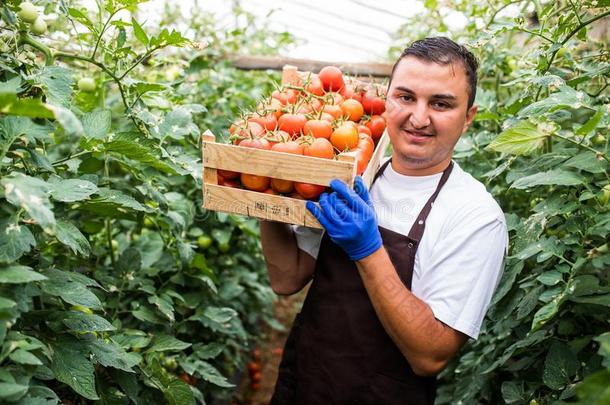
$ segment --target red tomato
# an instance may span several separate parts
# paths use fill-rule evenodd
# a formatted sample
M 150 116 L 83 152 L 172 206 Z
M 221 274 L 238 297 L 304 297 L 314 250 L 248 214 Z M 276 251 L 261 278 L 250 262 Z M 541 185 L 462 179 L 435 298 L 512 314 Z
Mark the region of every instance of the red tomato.
M 326 113 L 331 115 L 334 119 L 338 119 L 342 116 L 343 112 L 340 106 L 335 104 L 327 104 L 322 107 L 322 111 Z
M 242 183 L 247 189 L 255 191 L 264 191 L 268 189 L 270 185 L 270 178 L 268 177 L 261 176 L 242 173 L 240 178 Z
M 291 136 L 295 136 L 302 132 L 304 126 L 307 121 L 307 117 L 303 114 L 286 113 L 278 119 L 278 129 L 288 132 Z
M 297 101 L 298 95 L 298 91 L 293 89 L 286 89 L 283 91 L 275 90 L 272 94 L 272 98 L 278 99 L 282 104 L 283 105 L 289 104 L 293 104 Z
M 333 144 L 325 138 L 317 138 L 309 145 L 305 145 L 303 149 L 303 154 L 307 156 L 312 156 L 321 158 L 332 159 L 334 158 L 334 151 Z
M 271 149 L 271 145 L 267 139 L 263 138 L 248 138 L 250 139 L 245 139 L 240 142 L 238 146 L 242 147 L 269 150 Z
M 287 194 L 292 192 L 294 189 L 294 182 L 289 180 L 279 179 L 275 178 L 271 178 L 271 188 L 275 191 L 281 193 Z
M 294 141 L 288 141 L 286 142 L 282 142 L 274 144 L 271 148 L 271 150 L 280 152 L 303 155 L 303 147 L 298 143 Z
M 356 155 L 356 164 L 357 168 L 356 171 L 358 175 L 362 175 L 362 174 L 365 170 L 370 160 L 370 157 L 366 155 L 364 151 L 360 149 L 356 149 L 355 151 Z
M 365 134 L 360 133 L 359 141 L 357 147 L 357 149 L 359 149 L 363 151 L 368 158 L 369 161 L 372 156 L 374 151 L 375 146 L 374 142 L 371 137 Z
M 364 110 L 362 104 L 356 100 L 352 99 L 347 99 L 340 104 L 344 116 L 345 116 L 350 120 L 356 122 L 360 120 L 364 113 Z
M 264 127 L 258 123 L 249 121 L 244 124 L 243 121 L 233 124 L 229 130 L 232 136 L 233 143 L 238 144 L 245 139 L 253 138 L 257 138 L 264 135 L 265 131 Z
M 217 173 L 220 179 L 221 176 L 223 180 L 230 180 L 238 178 L 240 174 L 239 172 L 232 171 L 219 169 L 218 168 Z
M 290 136 L 287 132 L 280 130 L 275 130 L 277 131 L 272 131 L 268 133 L 265 137 L 269 142 L 272 146 L 277 143 L 282 142 L 286 142 L 290 140 Z
M 362 104 L 365 112 L 370 115 L 379 115 L 385 111 L 385 103 L 384 99 L 377 95 L 376 90 L 368 90 L 362 98 Z
M 324 186 L 306 183 L 295 182 L 294 185 L 296 192 L 302 197 L 309 200 L 316 199 L 319 195 L 325 191 L 326 187 Z
M 330 140 L 334 147 L 341 151 L 354 149 L 357 145 L 359 140 L 358 132 L 354 126 L 348 125 L 343 124 L 333 131 L 331 135 Z
M 265 115 L 260 115 L 256 112 L 255 115 L 247 121 L 257 123 L 267 130 L 271 131 L 276 129 L 277 125 L 277 117 L 272 113 Z
M 359 102 L 363 101 L 362 100 L 362 95 L 360 91 L 357 87 L 350 83 L 346 83 L 344 87 L 339 93 L 342 95 L 345 100 L 349 99 L 353 99 Z
M 269 188 L 262 192 L 264 193 L 272 195 L 278 195 L 278 194 L 273 188 Z
M 325 120 L 332 123 L 335 119 L 335 117 L 329 113 L 325 112 L 322 112 L 319 117 L 321 120 Z
M 310 135 L 316 138 L 329 138 L 333 131 L 332 125 L 330 121 L 324 120 L 308 120 L 304 126 L 303 131 L 304 135 Z
M 309 79 L 309 83 L 305 86 L 305 90 L 310 93 L 318 96 L 322 96 L 324 94 L 324 90 L 322 82 L 318 76 L 316 75 L 312 75 Z
M 326 66 L 321 69 L 318 75 L 322 83 L 323 87 L 325 91 L 338 91 L 344 86 L 344 82 L 343 75 L 340 69 L 334 66 Z
M 358 132 L 361 133 L 367 134 L 367 135 L 372 137 L 372 133 L 370 129 L 365 125 L 359 124 L 357 127 Z
M 370 117 L 370 120 L 366 123 L 366 127 L 370 129 L 373 140 L 376 141 L 380 138 L 384 131 L 386 127 L 386 123 L 384 118 L 378 115 L 374 115 Z

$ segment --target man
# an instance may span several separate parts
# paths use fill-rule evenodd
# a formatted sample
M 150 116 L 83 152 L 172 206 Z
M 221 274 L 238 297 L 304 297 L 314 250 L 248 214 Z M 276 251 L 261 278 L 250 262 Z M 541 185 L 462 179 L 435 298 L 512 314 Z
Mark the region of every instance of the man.
M 318 204 L 308 202 L 307 206 L 325 228 L 323 237 L 310 230 L 261 221 L 261 238 L 272 287 L 279 294 L 291 294 L 299 291 L 313 278 L 306 300 L 287 341 L 272 404 L 433 404 L 435 396 L 435 375 L 443 369 L 469 337 L 475 339 L 501 273 L 502 261 L 507 244 L 507 229 L 501 209 L 481 184 L 466 173 L 451 158 L 455 144 L 472 122 L 477 110 L 475 104 L 477 61 L 468 50 L 446 38 L 428 38 L 412 43 L 403 53 L 394 66 L 387 94 L 387 130 L 393 146 L 392 158 L 382 165 L 369 192 L 358 177 L 353 191 L 337 179 L 330 184 L 332 191 L 321 196 Z

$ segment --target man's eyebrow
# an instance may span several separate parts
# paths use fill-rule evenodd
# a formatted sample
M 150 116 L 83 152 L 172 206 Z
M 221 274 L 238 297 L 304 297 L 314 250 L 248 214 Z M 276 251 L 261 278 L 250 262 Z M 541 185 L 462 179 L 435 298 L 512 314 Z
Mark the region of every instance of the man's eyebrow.
M 457 97 L 451 94 L 436 94 L 429 97 L 432 99 L 437 99 L 444 100 L 453 101 L 457 100 Z M 408 88 L 403 86 L 397 86 L 395 89 L 402 92 L 415 95 L 415 92 Z

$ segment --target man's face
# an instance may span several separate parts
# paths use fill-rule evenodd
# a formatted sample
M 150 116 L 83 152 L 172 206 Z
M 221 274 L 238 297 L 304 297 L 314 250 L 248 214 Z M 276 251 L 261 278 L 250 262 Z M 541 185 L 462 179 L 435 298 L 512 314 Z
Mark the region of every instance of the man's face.
M 466 131 L 475 115 L 477 106 L 468 107 L 468 79 L 463 65 L 458 62 L 446 65 L 442 65 L 421 60 L 412 56 L 407 56 L 400 61 L 396 68 L 387 94 L 386 109 L 387 130 L 393 145 L 393 157 L 392 164 L 395 171 L 407 175 L 430 175 L 443 171 L 450 162 L 454 147 L 462 133 Z

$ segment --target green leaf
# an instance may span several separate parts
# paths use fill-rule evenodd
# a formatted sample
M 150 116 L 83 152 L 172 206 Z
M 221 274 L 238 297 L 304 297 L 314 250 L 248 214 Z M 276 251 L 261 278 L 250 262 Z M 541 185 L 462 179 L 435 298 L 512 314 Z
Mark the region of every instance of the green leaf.
M 606 332 L 593 339 L 599 343 L 599 347 L 598 354 L 604 358 L 602 365 L 610 369 L 610 332 Z
M 140 358 L 138 355 L 125 352 L 121 347 L 114 342 L 107 342 L 100 339 L 89 342 L 89 348 L 94 356 L 93 361 L 107 367 L 111 367 L 128 372 L 134 372 L 132 368 L 140 362 Z
M 162 238 L 158 233 L 148 233 L 141 236 L 137 242 L 135 247 L 137 248 L 141 255 L 141 268 L 149 268 L 156 262 L 160 259 L 163 253 L 164 244 Z
M 33 235 L 27 226 L 17 224 L 13 219 L 7 219 L 0 222 L 0 262 L 10 263 L 16 261 L 24 254 L 29 252 L 32 247 L 36 246 L 36 242 Z
M 605 369 L 586 376 L 582 383 L 576 387 L 576 391 L 579 402 L 576 403 L 570 402 L 570 404 L 577 405 L 605 405 L 610 403 L 610 369 Z
M 572 167 L 595 174 L 604 172 L 606 165 L 601 161 L 597 159 L 593 153 L 586 151 L 584 151 L 571 158 L 563 164 L 568 167 Z
M 545 324 L 550 320 L 557 314 L 562 303 L 564 299 L 564 295 L 559 295 L 539 309 L 534 315 L 531 329 L 536 330 Z
M 237 312 L 234 309 L 226 307 L 222 308 L 209 306 L 203 311 L 203 316 L 209 319 L 214 322 L 221 324 L 227 323 L 237 316 Z
M 14 308 L 17 304 L 15 301 L 5 298 L 0 296 L 0 310 L 4 310 Z M 2 340 L 1 338 L 0 341 Z
M 553 342 L 546 356 L 543 374 L 543 382 L 550 388 L 557 390 L 562 388 L 571 382 L 571 378 L 576 374 L 580 366 L 576 355 L 569 346 L 563 343 Z
M 0 113 L 8 115 L 25 116 L 33 118 L 44 118 L 51 119 L 55 117 L 53 112 L 48 105 L 44 103 L 39 99 L 24 98 L 19 100 L 15 94 L 0 93 Z
M 111 114 L 110 110 L 105 109 L 103 110 L 96 110 L 88 113 L 83 116 L 82 121 L 83 130 L 85 135 L 88 139 L 104 139 L 110 131 L 111 127 Z
M 42 290 L 46 293 L 55 296 L 59 296 L 66 302 L 73 305 L 80 305 L 88 308 L 101 309 L 101 303 L 97 296 L 90 291 L 79 275 L 61 271 L 54 269 L 49 269 L 44 273 L 49 279 L 42 283 Z
M 583 184 L 583 178 L 577 174 L 573 172 L 561 169 L 553 169 L 548 171 L 539 173 L 524 177 L 518 179 L 512 183 L 511 188 L 522 189 L 526 189 L 542 185 L 574 186 Z
M 23 283 L 27 283 L 35 281 L 40 281 L 47 280 L 47 277 L 33 270 L 29 266 L 15 265 L 11 265 L 7 267 L 0 267 L 0 283 L 9 283 L 14 284 Z
M 151 212 L 152 210 L 148 207 L 144 206 L 132 197 L 118 190 L 114 190 L 106 188 L 99 188 L 96 193 L 97 195 L 82 203 L 82 204 L 79 208 L 106 216 L 114 217 L 119 216 L 122 214 L 130 214 L 134 211 L 141 212 Z
M 189 358 L 180 362 L 180 365 L 187 373 L 192 375 L 196 373 L 203 379 L 217 386 L 227 388 L 235 386 L 229 382 L 214 366 L 202 360 Z
M 86 12 L 87 11 L 83 12 L 78 9 L 70 7 L 68 10 L 69 15 L 77 21 L 86 26 L 90 31 L 94 31 L 94 25 L 87 15 Z
M 0 183 L 4 188 L 5 198 L 12 204 L 18 207 L 24 208 L 33 219 L 42 227 L 47 231 L 55 229 L 55 219 L 48 196 L 50 191 L 50 186 L 43 180 L 25 175 L 21 173 L 13 173 L 1 179 Z
M 559 91 L 551 94 L 546 98 L 528 105 L 518 113 L 519 117 L 541 117 L 544 113 L 553 112 L 562 109 L 578 109 L 584 106 L 590 105 L 590 97 L 583 92 L 574 90 L 572 87 L 566 86 L 561 86 Z
M 133 17 L 131 21 L 135 36 L 143 45 L 148 46 L 149 42 L 148 36 L 139 23 L 138 23 Z
M 547 124 L 542 124 L 536 125 L 529 121 L 525 120 L 519 122 L 515 125 L 502 132 L 487 148 L 500 152 L 518 155 L 523 155 L 528 154 L 538 149 L 544 145 L 544 140 L 556 130 L 556 126 Z
M 62 243 L 70 248 L 75 254 L 78 253 L 85 257 L 89 256 L 91 249 L 89 242 L 76 226 L 71 222 L 61 220 L 57 220 L 57 239 Z
M 38 357 L 27 351 L 22 349 L 17 349 L 12 352 L 8 357 L 15 362 L 20 364 L 33 365 L 41 365 L 43 364 Z
M 89 181 L 77 179 L 63 179 L 56 177 L 51 177 L 48 182 L 50 186 L 50 194 L 55 200 L 65 202 L 74 202 L 88 199 L 90 195 L 98 192 L 98 187 Z
M 0 399 L 10 399 L 11 402 L 17 400 L 22 397 L 27 393 L 29 387 L 26 385 L 17 384 L 17 383 L 0 382 Z
M 148 303 L 155 305 L 160 312 L 171 322 L 175 320 L 173 303 L 171 302 L 171 298 L 167 297 L 160 297 L 156 295 L 153 295 L 148 298 Z
M 37 139 L 46 140 L 49 138 L 48 134 L 53 131 L 49 127 L 35 124 L 30 118 L 24 117 L 9 116 L 7 117 L 0 117 L 0 162 L 10 148 L 10 147 L 19 137 L 23 136 L 27 139 L 33 142 Z
M 83 136 L 84 132 L 82 125 L 80 121 L 73 112 L 66 108 L 52 105 L 45 106 L 51 111 L 52 111 L 55 118 L 69 135 Z
M 596 129 L 598 124 L 599 124 L 605 113 L 604 109 L 600 108 L 586 123 L 576 130 L 576 134 L 581 136 L 585 136 Z
M 157 144 L 145 139 L 141 139 L 140 135 L 133 133 L 120 133 L 115 136 L 108 142 L 104 146 L 106 151 L 113 153 L 144 164 L 170 174 L 177 174 L 176 169 L 171 165 L 165 162 L 161 156 L 161 151 Z
M 71 101 L 72 92 L 74 81 L 72 72 L 70 69 L 57 66 L 47 66 L 42 68 L 38 74 L 33 77 L 35 82 L 43 88 L 47 97 L 47 104 L 69 108 Z
M 167 371 L 160 365 L 158 361 L 154 360 L 151 365 L 145 367 L 146 371 L 146 375 L 150 376 L 150 380 L 163 394 L 169 405 L 195 405 L 193 393 L 188 385 L 183 381 L 167 373 Z
M 191 346 L 191 343 L 184 342 L 172 336 L 168 335 L 159 335 L 154 338 L 152 342 L 152 347 L 147 351 L 150 352 L 175 351 L 181 351 Z
M 69 329 L 74 331 L 89 332 L 112 331 L 117 329 L 105 319 L 97 315 L 84 313 L 80 311 L 67 311 L 62 314 L 62 323 L 68 327 Z
M 524 399 L 524 393 L 523 386 L 512 381 L 506 381 L 502 383 L 501 388 L 502 396 L 505 402 L 508 404 L 510 404 L 525 400 Z
M 75 392 L 84 397 L 91 400 L 98 400 L 99 398 L 95 386 L 94 366 L 88 358 L 89 354 L 88 351 L 84 350 L 76 340 L 67 340 L 53 346 L 54 351 L 51 366 L 57 380 L 69 385 Z

